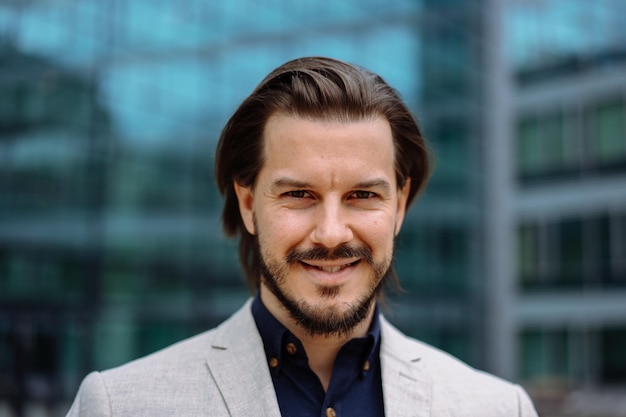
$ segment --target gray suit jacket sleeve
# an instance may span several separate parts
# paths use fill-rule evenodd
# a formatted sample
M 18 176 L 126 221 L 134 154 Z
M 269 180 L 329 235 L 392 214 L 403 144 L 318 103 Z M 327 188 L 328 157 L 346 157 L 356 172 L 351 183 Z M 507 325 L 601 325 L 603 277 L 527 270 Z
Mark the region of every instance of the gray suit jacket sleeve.
M 99 372 L 92 372 L 84 379 L 74 402 L 67 415 L 70 416 L 82 416 L 105 417 L 112 415 L 111 411 L 109 398 L 107 390 Z
M 190 416 L 207 415 L 221 417 L 279 416 L 280 413 L 261 339 L 254 323 L 248 302 L 242 309 L 217 328 L 115 369 L 89 374 L 83 382 L 68 415 L 72 417 L 137 416 Z M 536 412 L 526 392 L 520 387 L 469 367 L 451 356 L 430 346 L 405 336 L 383 319 L 381 321 L 381 361 L 385 415 L 391 417 L 537 417 Z

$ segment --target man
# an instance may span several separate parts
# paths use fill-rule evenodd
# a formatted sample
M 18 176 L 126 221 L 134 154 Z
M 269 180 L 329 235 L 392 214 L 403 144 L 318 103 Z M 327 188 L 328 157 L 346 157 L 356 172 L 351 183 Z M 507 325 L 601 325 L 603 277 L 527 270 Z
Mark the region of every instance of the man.
M 87 376 L 68 415 L 75 416 L 279 416 L 478 416 L 482 417 L 537 416 L 531 402 L 522 388 L 480 372 L 435 349 L 401 334 L 381 317 L 376 301 L 386 281 L 395 279 L 392 264 L 394 240 L 400 229 L 407 209 L 428 178 L 428 153 L 416 122 L 393 89 L 374 73 L 328 58 L 305 58 L 288 62 L 271 73 L 241 105 L 223 130 L 216 154 L 217 182 L 225 198 L 223 221 L 227 235 L 240 235 L 240 258 L 255 297 L 219 327 L 121 367 Z

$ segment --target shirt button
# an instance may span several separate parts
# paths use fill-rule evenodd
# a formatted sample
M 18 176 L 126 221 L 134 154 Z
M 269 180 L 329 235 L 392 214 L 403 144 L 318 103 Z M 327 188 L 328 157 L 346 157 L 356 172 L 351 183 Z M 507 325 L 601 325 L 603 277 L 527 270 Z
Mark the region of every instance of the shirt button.
M 279 363 L 278 359 L 273 357 L 274 358 L 271 358 L 269 362 L 269 366 L 272 368 L 276 368 L 277 367 Z
M 336 417 L 337 415 L 335 411 L 332 407 L 328 407 L 326 410 L 325 415 L 326 413 L 326 417 Z
M 291 342 L 287 344 L 286 347 L 287 352 L 291 355 L 295 355 L 297 351 L 297 347 L 293 342 L 292 344 Z
M 370 368 L 370 362 L 368 361 L 366 361 L 363 366 L 363 371 L 368 371 Z

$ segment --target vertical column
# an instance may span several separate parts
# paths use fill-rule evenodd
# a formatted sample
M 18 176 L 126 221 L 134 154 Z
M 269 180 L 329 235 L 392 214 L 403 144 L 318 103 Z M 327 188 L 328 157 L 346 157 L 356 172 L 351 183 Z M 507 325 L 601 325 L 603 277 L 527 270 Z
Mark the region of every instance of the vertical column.
M 515 171 L 512 102 L 512 78 L 505 51 L 504 19 L 507 5 L 505 0 L 483 0 L 483 19 L 484 37 L 483 41 L 484 129 L 484 202 L 485 298 L 486 365 L 489 371 L 508 379 L 516 378 L 517 349 L 515 313 L 516 247 L 516 230 L 513 206 L 515 178 Z

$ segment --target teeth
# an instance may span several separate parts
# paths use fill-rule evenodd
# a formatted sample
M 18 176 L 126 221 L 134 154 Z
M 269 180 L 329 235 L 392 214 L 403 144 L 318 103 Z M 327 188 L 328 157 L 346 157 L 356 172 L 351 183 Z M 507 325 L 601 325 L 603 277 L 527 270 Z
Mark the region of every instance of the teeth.
M 332 273 L 340 271 L 343 268 L 340 266 L 336 266 L 334 267 L 318 267 L 319 269 L 324 271 L 327 272 Z
M 335 273 L 340 271 L 344 269 L 345 268 L 356 265 L 359 261 L 357 259 L 357 261 L 347 264 L 336 266 L 324 267 L 326 266 L 318 266 L 307 264 L 303 262 L 306 266 L 307 265 L 311 267 L 314 267 L 322 271 L 330 273 Z

